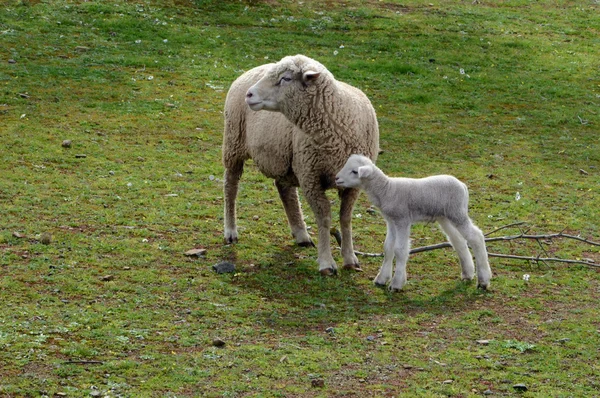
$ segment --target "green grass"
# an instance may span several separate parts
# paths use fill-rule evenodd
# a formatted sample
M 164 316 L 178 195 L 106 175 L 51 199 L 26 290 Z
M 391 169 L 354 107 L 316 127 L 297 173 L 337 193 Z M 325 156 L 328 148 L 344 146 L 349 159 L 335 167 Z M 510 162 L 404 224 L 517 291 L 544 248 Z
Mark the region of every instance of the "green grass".
M 383 151 L 378 163 L 388 174 L 414 176 L 451 172 L 471 188 L 471 217 L 485 231 L 523 220 L 532 234 L 565 231 L 598 241 L 600 148 L 598 130 L 600 32 L 592 17 L 599 12 L 596 2 L 551 1 L 344 1 L 139 1 L 7 0 L 0 7 L 0 293 L 0 397 L 89 396 L 96 390 L 108 397 L 477 396 L 490 389 L 495 395 L 544 397 L 595 396 L 599 388 L 600 282 L 598 268 L 557 263 L 539 264 L 492 258 L 492 290 L 484 293 L 460 281 L 456 255 L 444 249 L 411 256 L 406 291 L 394 295 L 372 286 L 381 258 L 360 258 L 365 272 L 324 279 L 317 274 L 316 250 L 294 247 L 273 184 L 248 163 L 239 196 L 240 244 L 222 245 L 222 167 L 220 160 L 223 103 L 230 83 L 246 69 L 301 52 L 324 63 L 337 78 L 363 89 L 377 110 Z M 386 228 L 363 194 L 355 208 L 355 247 L 365 252 L 381 252 Z M 600 259 L 598 247 L 558 240 L 541 244 L 552 257 Z M 535 242 L 490 243 L 489 251 L 533 256 L 544 253 Z M 441 241 L 443 236 L 432 224 L 413 227 L 413 247 Z M 210 266 L 226 259 L 237 265 L 236 274 L 216 275 Z M 195 246 L 208 249 L 205 258 L 191 259 L 182 254 Z M 314 216 L 306 209 L 307 222 L 315 233 Z M 41 244 L 42 233 L 51 233 L 51 244 Z M 523 382 L 529 390 L 520 393 L 512 386 Z M 212 346 L 217 337 L 226 342 L 224 348 Z M 60 146 L 69 138 L 72 148 Z

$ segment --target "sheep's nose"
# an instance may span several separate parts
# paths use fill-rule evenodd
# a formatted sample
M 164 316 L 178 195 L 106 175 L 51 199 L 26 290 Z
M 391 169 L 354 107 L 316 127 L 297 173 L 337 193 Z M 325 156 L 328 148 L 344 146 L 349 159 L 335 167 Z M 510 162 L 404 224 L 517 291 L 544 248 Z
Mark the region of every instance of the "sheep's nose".
M 248 99 L 253 97 L 253 96 L 252 92 L 248 91 L 246 95 L 246 99 L 247 97 Z

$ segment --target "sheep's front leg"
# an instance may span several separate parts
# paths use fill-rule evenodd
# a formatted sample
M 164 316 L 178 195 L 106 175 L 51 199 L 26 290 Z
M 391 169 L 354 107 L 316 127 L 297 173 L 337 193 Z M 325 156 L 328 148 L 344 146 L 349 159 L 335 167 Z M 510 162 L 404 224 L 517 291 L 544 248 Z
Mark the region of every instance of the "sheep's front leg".
M 352 214 L 355 203 L 360 191 L 356 189 L 344 189 L 340 191 L 341 204 L 340 207 L 340 221 L 342 241 L 341 244 L 341 250 L 344 263 L 343 264 L 344 269 L 352 269 L 358 271 L 362 271 L 358 261 L 358 259 L 354 252 L 352 236 Z
M 410 233 L 410 224 L 400 222 L 395 225 L 395 242 L 394 251 L 396 258 L 396 266 L 393 278 L 389 288 L 391 292 L 399 291 L 404 287 L 407 281 L 406 265 L 409 257 L 410 245 L 409 237 Z
M 395 230 L 392 223 L 386 220 L 387 229 L 387 233 L 384 245 L 384 258 L 383 263 L 378 274 L 374 280 L 374 284 L 381 287 L 385 287 L 392 278 L 393 265 L 395 242 Z
M 323 275 L 333 275 L 337 274 L 337 266 L 331 252 L 330 241 L 331 215 L 331 208 L 330 203 L 323 190 L 313 189 L 303 189 L 307 200 L 308 201 L 315 216 L 318 228 L 318 256 L 319 272 Z
M 303 247 L 310 246 L 315 247 L 307 231 L 306 224 L 305 224 L 300 204 L 296 187 L 285 185 L 276 180 L 275 184 L 278 190 L 279 195 L 286 213 L 291 232 L 298 245 Z
M 233 166 L 226 168 L 224 175 L 224 239 L 227 244 L 238 242 L 238 237 L 236 217 L 236 200 L 238 189 L 239 181 L 243 172 L 243 162 L 236 162 Z

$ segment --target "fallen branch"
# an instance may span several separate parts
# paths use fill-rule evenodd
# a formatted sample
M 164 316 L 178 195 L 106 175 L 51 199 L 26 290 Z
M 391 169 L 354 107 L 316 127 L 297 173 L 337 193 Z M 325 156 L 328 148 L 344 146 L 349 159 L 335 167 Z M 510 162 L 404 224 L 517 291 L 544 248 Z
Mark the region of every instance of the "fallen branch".
M 558 233 L 548 234 L 532 235 L 521 232 L 521 234 L 489 238 L 488 236 L 505 229 L 523 225 L 523 221 L 499 227 L 499 228 L 485 234 L 485 242 L 508 241 L 522 239 L 536 240 L 540 244 L 540 248 L 544 251 L 540 241 L 546 241 L 558 238 L 563 238 L 575 240 L 594 246 L 600 246 L 600 243 L 577 236 L 566 234 L 562 231 Z M 488 256 L 493 257 L 540 262 L 558 262 L 576 264 L 581 264 L 600 268 L 600 264 L 596 264 L 593 259 L 584 259 L 580 260 L 568 259 L 564 259 L 553 257 L 529 256 L 523 256 L 503 254 L 488 252 Z M 449 242 L 444 242 L 436 244 L 414 248 L 410 250 L 410 254 L 412 254 L 452 247 Z M 366 257 L 383 257 L 383 253 L 372 253 L 355 251 L 355 254 Z M 336 229 L 332 229 L 331 233 L 335 238 L 337 242 L 341 245 L 341 235 Z

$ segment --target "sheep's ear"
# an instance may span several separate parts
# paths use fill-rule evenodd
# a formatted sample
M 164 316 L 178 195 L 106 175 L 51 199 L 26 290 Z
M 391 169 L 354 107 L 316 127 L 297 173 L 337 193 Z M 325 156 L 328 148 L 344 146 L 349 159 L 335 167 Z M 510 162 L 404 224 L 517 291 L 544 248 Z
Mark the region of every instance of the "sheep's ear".
M 313 82 L 317 80 L 321 73 L 322 72 L 312 71 L 314 70 L 309 70 L 303 73 L 303 79 L 304 83 L 309 83 Z
M 372 171 L 373 170 L 371 166 L 367 165 L 366 165 L 358 168 L 358 177 L 361 178 L 367 178 L 371 175 Z

